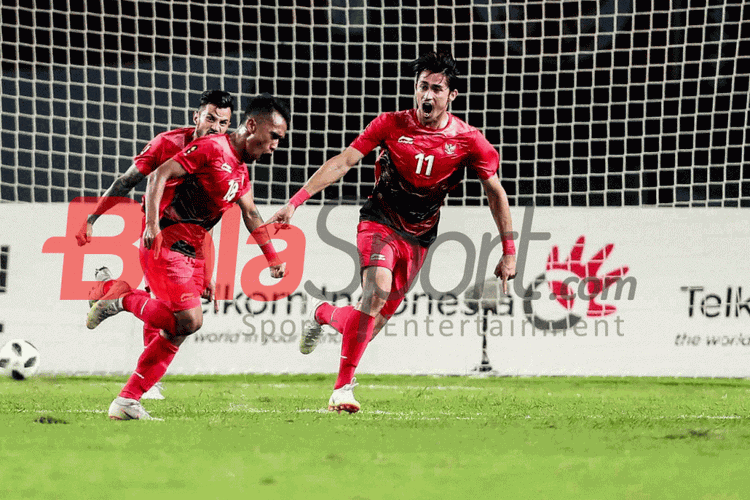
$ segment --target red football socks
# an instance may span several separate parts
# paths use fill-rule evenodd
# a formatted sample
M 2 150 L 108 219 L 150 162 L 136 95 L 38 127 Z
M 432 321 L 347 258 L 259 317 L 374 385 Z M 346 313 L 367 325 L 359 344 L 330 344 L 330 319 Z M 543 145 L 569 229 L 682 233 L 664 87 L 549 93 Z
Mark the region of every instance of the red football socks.
M 348 317 L 355 308 L 352 306 L 336 307 L 324 301 L 315 312 L 315 319 L 320 324 L 326 324 L 330 325 L 340 333 L 343 333 L 343 325 Z
M 125 295 L 122 300 L 123 308 L 132 313 L 147 324 L 154 328 L 160 329 L 173 334 L 176 333 L 177 327 L 176 319 L 170 308 L 163 302 L 157 299 L 152 298 L 147 292 L 140 290 L 135 290 Z M 146 334 L 144 330 L 144 341 Z
M 341 332 L 343 335 L 339 373 L 334 388 L 337 389 L 350 383 L 360 360 L 372 336 L 376 318 L 348 306 L 340 308 L 335 308 L 337 318 L 341 323 Z
M 169 366 L 178 350 L 178 346 L 176 346 L 159 334 L 144 350 L 139 359 L 136 369 L 120 392 L 119 396 L 132 399 L 139 400 L 143 394 L 160 380 Z
M 161 329 L 153 327 L 148 323 L 144 322 L 143 327 L 143 337 L 144 347 L 149 345 L 160 333 Z
M 161 329 L 153 326 L 147 321 L 144 321 L 143 328 L 143 343 L 144 347 L 148 346 L 160 333 Z M 135 307 L 137 307 L 141 300 L 133 299 L 128 299 L 129 304 L 131 300 L 136 301 Z M 123 302 L 126 300 L 123 298 Z M 142 303 L 140 307 L 143 307 Z M 136 295 L 141 295 L 140 293 Z M 133 305 L 132 303 L 129 305 Z

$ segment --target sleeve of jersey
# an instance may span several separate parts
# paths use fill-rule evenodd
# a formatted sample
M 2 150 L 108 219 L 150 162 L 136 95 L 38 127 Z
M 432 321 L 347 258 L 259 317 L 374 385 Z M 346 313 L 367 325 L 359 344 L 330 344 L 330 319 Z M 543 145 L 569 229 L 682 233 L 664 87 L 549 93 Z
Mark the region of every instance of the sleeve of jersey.
M 162 137 L 158 135 L 150 141 L 138 155 L 134 157 L 133 162 L 140 173 L 146 176 L 158 168 L 162 162 L 162 155 L 160 154 L 163 142 Z
M 243 179 L 243 183 L 239 191 L 239 196 L 238 194 L 237 199 L 241 198 L 243 196 L 248 193 L 251 189 L 251 184 L 248 176 L 246 175 Z
M 350 146 L 356 149 L 365 156 L 382 142 L 384 141 L 389 130 L 393 125 L 388 112 L 380 115 L 368 124 L 364 131 L 352 142 Z
M 192 174 L 209 162 L 213 151 L 213 142 L 198 140 L 187 146 L 172 158 L 179 163 L 188 174 Z
M 486 139 L 481 133 L 477 133 L 474 148 L 474 158 L 473 167 L 480 179 L 485 180 L 495 175 L 499 167 L 499 155 L 497 151 Z

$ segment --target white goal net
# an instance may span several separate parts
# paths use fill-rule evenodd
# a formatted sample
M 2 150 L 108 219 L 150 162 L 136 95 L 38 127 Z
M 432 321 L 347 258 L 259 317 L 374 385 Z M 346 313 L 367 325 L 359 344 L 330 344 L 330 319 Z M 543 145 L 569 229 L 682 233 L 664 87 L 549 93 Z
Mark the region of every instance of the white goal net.
M 250 168 L 258 203 L 285 201 L 325 159 L 339 152 L 380 112 L 412 107 L 413 80 L 405 64 L 427 50 L 451 50 L 465 76 L 453 112 L 481 130 L 501 153 L 500 173 L 512 205 L 563 206 L 750 206 L 750 135 L 748 111 L 750 68 L 750 6 L 740 0 L 598 1 L 401 0 L 258 1 L 121 1 L 3 0 L 0 15 L 0 45 L 2 52 L 2 98 L 0 192 L 1 201 L 46 202 L 100 195 L 150 138 L 165 130 L 187 125 L 202 90 L 218 88 L 231 92 L 239 103 L 233 126 L 249 96 L 266 90 L 290 102 L 293 115 L 289 138 L 273 157 Z M 373 154 L 312 203 L 360 203 L 371 191 Z M 486 204 L 479 182 L 469 174 L 466 182 L 449 196 L 450 205 Z

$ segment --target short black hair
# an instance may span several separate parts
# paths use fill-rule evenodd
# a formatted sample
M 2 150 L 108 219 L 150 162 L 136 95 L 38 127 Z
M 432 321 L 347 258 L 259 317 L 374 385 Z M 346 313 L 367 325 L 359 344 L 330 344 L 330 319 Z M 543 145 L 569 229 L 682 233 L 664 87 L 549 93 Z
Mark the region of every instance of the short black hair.
M 232 95 L 227 92 L 220 90 L 208 90 L 201 93 L 199 109 L 206 106 L 206 105 L 211 104 L 215 105 L 218 109 L 226 108 L 230 108 L 230 116 L 234 111 L 234 103 Z
M 283 117 L 289 127 L 291 120 L 291 113 L 286 103 L 268 93 L 263 93 L 251 98 L 246 108 L 245 112 L 244 121 L 251 117 L 263 115 L 271 115 L 275 110 Z
M 424 71 L 429 71 L 433 73 L 442 73 L 446 77 L 448 86 L 451 91 L 456 89 L 459 81 L 460 73 L 457 67 L 457 63 L 453 57 L 449 52 L 437 52 L 433 51 L 424 54 L 409 64 L 416 78 Z

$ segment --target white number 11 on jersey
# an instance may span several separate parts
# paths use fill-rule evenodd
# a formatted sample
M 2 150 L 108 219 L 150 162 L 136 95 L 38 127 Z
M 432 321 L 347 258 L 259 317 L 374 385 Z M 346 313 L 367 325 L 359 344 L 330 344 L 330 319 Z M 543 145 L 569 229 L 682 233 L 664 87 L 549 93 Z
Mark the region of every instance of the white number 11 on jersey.
M 414 156 L 418 161 L 416 168 L 416 174 L 421 174 L 423 164 L 426 159 L 427 165 L 424 175 L 426 176 L 430 176 L 433 164 L 434 159 L 434 155 L 425 156 L 424 153 L 420 153 Z

